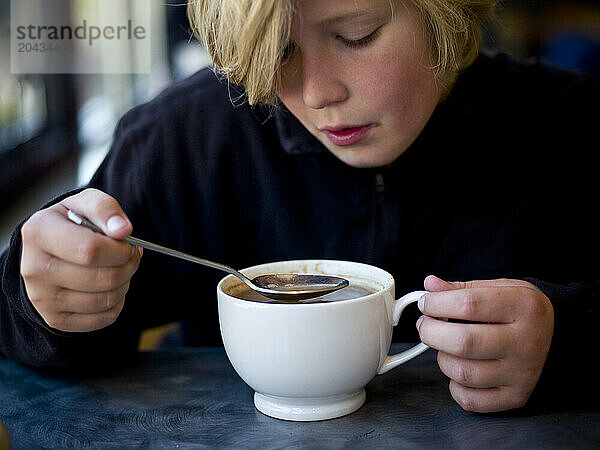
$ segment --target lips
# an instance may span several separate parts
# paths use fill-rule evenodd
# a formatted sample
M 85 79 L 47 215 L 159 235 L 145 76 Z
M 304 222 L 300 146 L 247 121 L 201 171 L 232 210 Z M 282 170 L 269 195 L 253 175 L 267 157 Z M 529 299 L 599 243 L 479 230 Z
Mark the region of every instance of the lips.
M 334 145 L 341 146 L 348 146 L 356 144 L 364 138 L 368 132 L 374 125 L 369 123 L 368 125 L 354 126 L 324 127 L 321 130 Z

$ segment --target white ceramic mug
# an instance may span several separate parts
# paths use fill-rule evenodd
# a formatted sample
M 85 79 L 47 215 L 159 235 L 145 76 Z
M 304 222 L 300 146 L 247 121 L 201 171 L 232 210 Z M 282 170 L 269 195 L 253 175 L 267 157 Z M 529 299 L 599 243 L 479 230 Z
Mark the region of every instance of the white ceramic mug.
M 257 409 L 266 415 L 286 420 L 305 421 L 330 419 L 351 413 L 361 407 L 365 400 L 365 386 L 375 375 L 384 373 L 424 352 L 429 347 L 421 343 L 399 354 L 389 355 L 393 329 L 407 305 L 418 300 L 427 291 L 414 291 L 396 301 L 394 279 L 388 272 L 376 267 L 355 262 L 328 260 L 300 260 L 277 262 L 251 267 L 241 271 L 251 278 L 265 273 L 306 273 L 342 276 L 350 281 L 350 285 L 359 285 L 375 292 L 359 298 L 326 303 L 292 304 L 262 303 L 239 299 L 233 296 L 242 283 L 231 274 L 221 280 L 217 288 L 220 327 L 225 350 L 232 365 L 243 380 L 255 390 L 254 402 Z

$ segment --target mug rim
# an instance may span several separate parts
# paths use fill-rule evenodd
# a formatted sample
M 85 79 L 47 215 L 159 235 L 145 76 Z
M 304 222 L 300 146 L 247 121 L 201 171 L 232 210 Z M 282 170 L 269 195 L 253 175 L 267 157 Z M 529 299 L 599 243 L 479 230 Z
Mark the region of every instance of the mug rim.
M 286 307 L 291 305 L 295 306 L 310 307 L 329 307 L 333 305 L 338 305 L 352 303 L 367 300 L 388 290 L 395 287 L 395 281 L 392 275 L 384 269 L 370 264 L 348 260 L 326 259 L 316 259 L 304 259 L 282 260 L 263 263 L 241 269 L 240 272 L 246 275 L 250 272 L 265 266 L 284 264 L 315 264 L 322 263 L 333 264 L 338 263 L 372 269 L 380 272 L 382 281 L 376 280 L 380 285 L 374 292 L 363 296 L 338 301 L 326 302 L 302 303 L 303 302 L 293 303 L 261 302 L 239 298 L 225 291 L 222 285 L 232 280 L 236 281 L 239 285 L 243 285 L 242 281 L 232 274 L 228 274 L 221 279 L 217 286 L 217 294 L 219 298 L 222 295 L 231 300 L 259 305 L 266 307 Z M 332 275 L 344 277 L 349 277 L 342 273 L 325 273 L 305 272 L 323 275 Z M 270 272 L 273 273 L 287 273 L 285 272 Z M 302 272 L 289 272 L 288 273 L 302 273 Z

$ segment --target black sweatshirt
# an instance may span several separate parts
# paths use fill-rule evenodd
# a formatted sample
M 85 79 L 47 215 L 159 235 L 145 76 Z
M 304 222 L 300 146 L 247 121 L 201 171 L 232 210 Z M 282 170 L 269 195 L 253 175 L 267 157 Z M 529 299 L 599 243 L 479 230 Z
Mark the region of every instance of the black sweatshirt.
M 115 196 L 133 223 L 135 236 L 239 268 L 270 261 L 301 258 L 328 258 L 358 261 L 380 266 L 395 276 L 397 296 L 422 288 L 425 275 L 434 274 L 448 280 L 507 278 L 527 279 L 542 289 L 554 304 L 556 324 L 552 347 L 542 383 L 558 392 L 572 392 L 573 380 L 595 379 L 593 366 L 598 342 L 600 273 L 597 164 L 600 92 L 599 81 L 537 63 L 519 64 L 504 55 L 481 56 L 458 80 L 448 100 L 439 105 L 418 140 L 392 164 L 384 168 L 360 169 L 349 167 L 332 155 L 285 110 L 270 111 L 230 103 L 241 93 L 206 70 L 170 87 L 149 103 L 134 108 L 119 122 L 111 151 L 89 185 Z M 2 289 L 0 300 L 0 354 L 37 367 L 80 367 L 114 360 L 135 351 L 141 329 L 180 319 L 186 345 L 221 345 L 215 287 L 223 273 L 146 251 L 131 285 L 123 312 L 115 324 L 92 333 L 62 333 L 48 327 L 30 304 L 19 273 L 20 235 L 18 227 L 1 261 Z M 415 306 L 402 319 L 394 340 L 416 340 L 415 321 L 419 314 Z

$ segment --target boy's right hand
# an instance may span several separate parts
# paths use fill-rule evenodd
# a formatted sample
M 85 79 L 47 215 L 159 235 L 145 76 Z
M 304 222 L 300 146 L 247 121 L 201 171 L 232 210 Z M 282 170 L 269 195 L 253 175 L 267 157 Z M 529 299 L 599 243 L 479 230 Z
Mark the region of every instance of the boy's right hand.
M 35 308 L 49 326 L 58 330 L 70 332 L 84 332 L 96 330 L 110 325 L 116 320 L 122 309 L 131 278 L 139 266 L 142 250 L 120 240 L 131 234 L 132 225 L 116 200 L 107 194 L 95 189 L 87 189 L 31 216 L 24 224 L 21 231 L 22 239 L 21 272 L 28 297 Z M 67 208 L 84 216 L 103 230 L 105 236 L 73 223 L 67 217 Z

